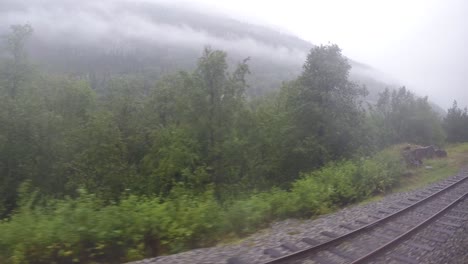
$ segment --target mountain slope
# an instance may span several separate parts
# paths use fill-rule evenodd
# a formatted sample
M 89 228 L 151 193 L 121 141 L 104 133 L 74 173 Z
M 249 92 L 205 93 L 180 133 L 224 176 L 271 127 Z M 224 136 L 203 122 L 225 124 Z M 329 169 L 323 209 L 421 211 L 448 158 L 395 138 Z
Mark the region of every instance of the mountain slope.
M 279 87 L 282 81 L 293 79 L 300 73 L 302 65 L 312 44 L 291 35 L 281 33 L 270 28 L 238 21 L 213 14 L 181 8 L 165 3 L 155 3 L 123 1 L 81 1 L 77 3 L 70 1 L 47 0 L 39 2 L 6 0 L 0 13 L 0 33 L 6 33 L 9 28 L 5 25 L 29 23 L 34 27 L 35 33 L 29 47 L 30 53 L 35 61 L 50 71 L 89 77 L 96 89 L 106 80 L 118 74 L 141 74 L 156 79 L 161 75 L 181 70 L 192 69 L 205 46 L 228 51 L 231 66 L 247 57 L 251 57 L 250 95 L 257 95 Z M 373 77 L 377 72 L 370 67 L 351 60 L 353 66 L 352 75 L 353 79 L 366 85 L 373 99 L 387 85 Z

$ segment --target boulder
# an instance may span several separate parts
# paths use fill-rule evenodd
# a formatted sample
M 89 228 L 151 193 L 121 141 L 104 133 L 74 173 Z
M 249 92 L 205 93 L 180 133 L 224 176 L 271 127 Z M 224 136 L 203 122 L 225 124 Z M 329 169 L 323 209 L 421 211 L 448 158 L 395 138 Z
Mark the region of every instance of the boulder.
M 447 157 L 447 152 L 445 150 L 439 149 L 435 151 L 435 156 L 439 158 L 443 158 Z
M 412 149 L 411 148 L 410 146 L 406 146 L 403 150 L 402 154 L 408 166 L 420 166 L 423 164 L 423 160 L 426 159 L 430 159 L 435 157 L 444 158 L 442 157 L 447 157 L 447 153 L 445 150 L 439 149 L 433 146 L 420 147 L 416 147 Z
M 429 158 L 433 158 L 435 154 L 435 150 L 436 151 L 434 146 L 426 146 L 428 147 L 423 147 L 417 148 L 412 150 L 411 153 L 416 159 L 421 160 Z

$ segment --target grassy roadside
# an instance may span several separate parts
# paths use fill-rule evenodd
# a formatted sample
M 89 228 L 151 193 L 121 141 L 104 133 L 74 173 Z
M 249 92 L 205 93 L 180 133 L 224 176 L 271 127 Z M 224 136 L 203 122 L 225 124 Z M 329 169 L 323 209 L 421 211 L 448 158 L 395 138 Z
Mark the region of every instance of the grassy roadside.
M 414 190 L 456 174 L 464 166 L 468 166 L 468 143 L 461 143 L 459 144 L 453 144 L 449 145 L 445 148 L 449 157 L 440 159 L 424 160 L 424 165 L 421 167 L 408 170 L 408 176 L 402 177 L 399 184 L 384 194 L 380 194 L 369 198 L 359 204 L 363 204 L 380 200 L 386 195 L 391 193 L 406 192 Z

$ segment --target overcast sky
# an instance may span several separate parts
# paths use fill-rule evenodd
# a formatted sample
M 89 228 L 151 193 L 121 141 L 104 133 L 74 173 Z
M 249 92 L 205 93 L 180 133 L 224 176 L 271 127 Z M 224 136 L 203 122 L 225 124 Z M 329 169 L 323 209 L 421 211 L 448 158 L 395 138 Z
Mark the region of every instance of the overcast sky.
M 428 95 L 431 99 L 445 108 L 450 107 L 454 99 L 464 106 L 468 105 L 468 1 L 464 0 L 312 0 L 305 1 L 301 0 L 276 1 L 265 0 L 194 0 L 177 2 L 210 11 L 221 12 L 243 20 L 273 26 L 294 34 L 315 44 L 337 43 L 347 56 L 373 66 L 396 79 L 421 95 Z

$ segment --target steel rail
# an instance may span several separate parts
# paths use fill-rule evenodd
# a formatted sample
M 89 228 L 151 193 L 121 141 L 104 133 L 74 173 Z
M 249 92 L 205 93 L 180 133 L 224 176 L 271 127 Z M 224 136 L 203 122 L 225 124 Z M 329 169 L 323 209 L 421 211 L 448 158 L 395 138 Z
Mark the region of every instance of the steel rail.
M 392 247 L 397 245 L 397 243 L 409 237 L 419 230 L 437 219 L 441 215 L 463 200 L 468 196 L 468 192 L 467 192 L 445 207 L 427 219 L 411 229 L 392 240 L 364 256 L 360 258 L 349 263 L 350 264 L 357 264 L 362 263 L 377 255 L 382 253 Z
M 418 201 L 391 214 L 385 217 L 358 228 L 345 234 L 329 240 L 314 246 L 297 251 L 262 263 L 263 264 L 270 264 L 287 263 L 288 260 L 304 258 L 304 256 L 313 252 L 319 251 L 340 243 L 346 239 L 363 233 L 369 229 L 377 225 L 382 224 L 405 212 L 415 208 L 443 193 L 451 189 L 465 181 L 468 180 L 468 176 L 464 176 L 463 178 L 451 184 L 421 200 Z

